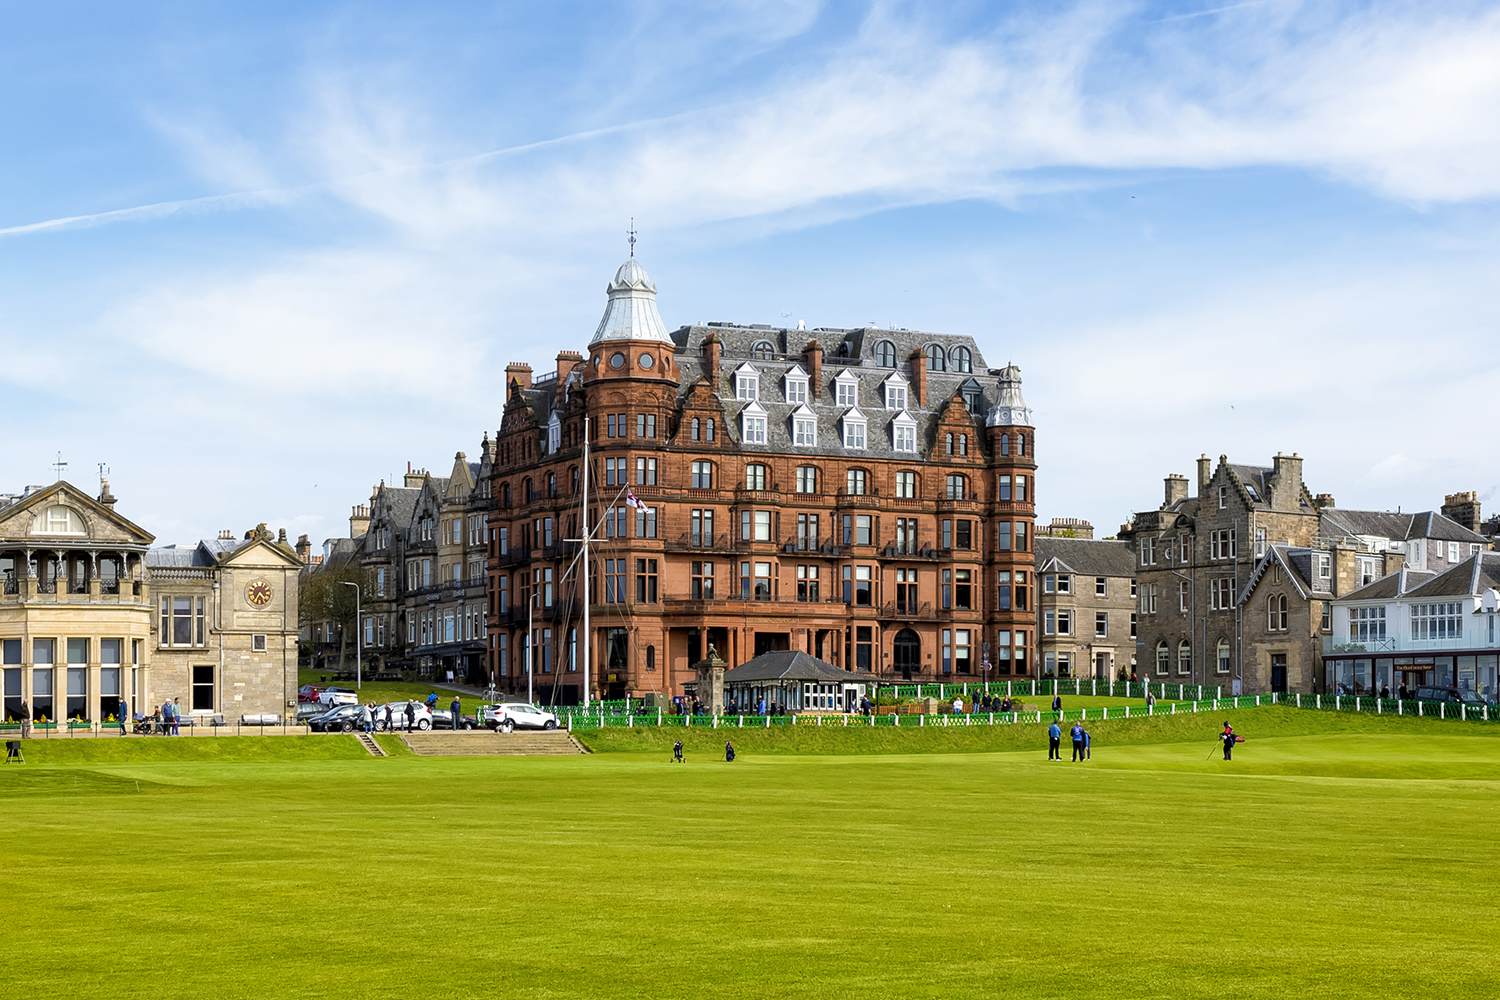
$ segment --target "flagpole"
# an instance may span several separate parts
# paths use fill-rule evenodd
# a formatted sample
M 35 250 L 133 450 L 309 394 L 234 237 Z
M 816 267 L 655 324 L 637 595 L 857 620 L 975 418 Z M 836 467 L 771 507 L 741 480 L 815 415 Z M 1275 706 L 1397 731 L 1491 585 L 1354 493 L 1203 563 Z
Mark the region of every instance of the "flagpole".
M 582 566 L 583 648 L 582 657 L 583 685 L 582 704 L 586 709 L 590 700 L 590 654 L 591 644 L 590 621 L 590 575 L 589 552 L 590 527 L 588 523 L 588 483 L 590 467 L 589 418 L 584 417 L 584 453 L 582 476 Z

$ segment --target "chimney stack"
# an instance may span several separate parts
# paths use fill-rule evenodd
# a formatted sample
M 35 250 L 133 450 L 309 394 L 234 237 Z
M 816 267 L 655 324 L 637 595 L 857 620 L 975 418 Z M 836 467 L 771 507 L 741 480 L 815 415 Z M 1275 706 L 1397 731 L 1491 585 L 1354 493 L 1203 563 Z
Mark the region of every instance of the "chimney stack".
M 811 395 L 811 402 L 815 405 L 821 398 L 821 375 L 823 355 L 823 351 L 817 340 L 810 340 L 805 346 L 803 352 L 804 366 L 809 376 Z
M 1198 495 L 1200 499 L 1206 497 L 1208 486 L 1212 476 L 1212 466 L 1211 461 L 1205 454 L 1201 454 L 1197 462 L 1198 484 Z
M 235 536 L 232 529 L 224 529 L 219 532 L 218 537 L 219 540 L 234 540 Z
M 703 340 L 701 349 L 704 360 L 704 366 L 705 374 L 716 390 L 718 385 L 722 350 L 722 346 L 716 333 L 711 331 Z
M 1478 532 L 1482 522 L 1481 505 L 1474 490 L 1447 495 L 1440 511 L 1443 515 L 1472 531 Z
M 1176 474 L 1165 477 L 1165 496 L 1164 509 L 1168 509 L 1178 502 L 1184 500 L 1188 497 L 1188 485 L 1186 477 Z
M 506 383 L 507 387 L 518 383 L 521 389 L 530 389 L 532 382 L 532 370 L 530 364 L 522 362 L 518 363 L 513 362 L 506 366 Z
M 918 406 L 926 408 L 927 404 L 927 379 L 926 354 L 920 349 L 914 349 L 910 355 L 908 363 L 912 393 Z
M 408 468 L 404 477 L 403 483 L 405 488 L 412 489 L 419 489 L 423 484 L 424 479 L 426 475 L 426 470 L 421 470 L 413 469 L 412 464 L 408 461 Z
M 1295 452 L 1291 457 L 1278 453 L 1273 460 L 1272 474 L 1267 483 L 1270 493 L 1268 500 L 1272 510 L 1287 512 L 1294 512 L 1300 509 L 1303 485 L 1302 474 L 1302 460 Z
M 350 520 L 350 539 L 358 538 L 364 535 L 368 530 L 370 523 L 369 507 L 365 504 L 353 505 Z
M 1327 509 L 1332 509 L 1336 507 L 1335 498 L 1332 494 L 1324 494 L 1316 495 L 1316 505 L 1320 510 Z
M 299 536 L 295 549 L 300 560 L 305 564 L 310 564 L 311 547 L 308 535 L 304 533 Z
M 111 492 L 108 479 L 101 477 L 101 490 L 98 499 L 98 503 L 112 510 L 117 500 Z

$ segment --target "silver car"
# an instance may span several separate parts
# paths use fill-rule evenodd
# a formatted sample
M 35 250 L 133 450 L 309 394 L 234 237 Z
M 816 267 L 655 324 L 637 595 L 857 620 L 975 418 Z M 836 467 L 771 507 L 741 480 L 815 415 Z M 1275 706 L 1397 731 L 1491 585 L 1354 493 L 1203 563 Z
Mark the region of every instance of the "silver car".
M 558 728 L 559 722 L 557 715 L 529 703 L 521 702 L 504 702 L 491 706 L 485 713 L 485 725 L 498 731 L 509 732 L 519 728 L 550 730 Z

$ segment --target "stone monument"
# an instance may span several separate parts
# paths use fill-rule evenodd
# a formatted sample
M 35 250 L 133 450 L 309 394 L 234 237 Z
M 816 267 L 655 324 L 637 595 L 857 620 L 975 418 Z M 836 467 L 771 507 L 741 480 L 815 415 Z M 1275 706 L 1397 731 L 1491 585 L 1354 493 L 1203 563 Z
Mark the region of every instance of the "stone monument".
M 705 712 L 713 716 L 723 715 L 724 707 L 724 676 L 727 666 L 726 662 L 719 658 L 712 644 L 709 644 L 707 657 L 694 665 L 697 677 L 696 695 Z

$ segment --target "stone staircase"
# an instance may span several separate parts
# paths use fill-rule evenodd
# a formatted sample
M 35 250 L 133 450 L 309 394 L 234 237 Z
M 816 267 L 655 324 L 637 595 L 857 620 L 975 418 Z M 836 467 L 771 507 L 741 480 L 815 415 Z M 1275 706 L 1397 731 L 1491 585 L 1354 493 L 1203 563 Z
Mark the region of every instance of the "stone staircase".
M 509 734 L 480 730 L 470 731 L 434 731 L 403 734 L 401 738 L 417 755 L 428 756 L 562 755 L 581 754 L 589 752 L 565 730 L 539 731 L 519 731 Z
M 371 735 L 363 732 L 360 732 L 356 734 L 359 741 L 371 756 L 378 757 L 384 757 L 388 756 Z

